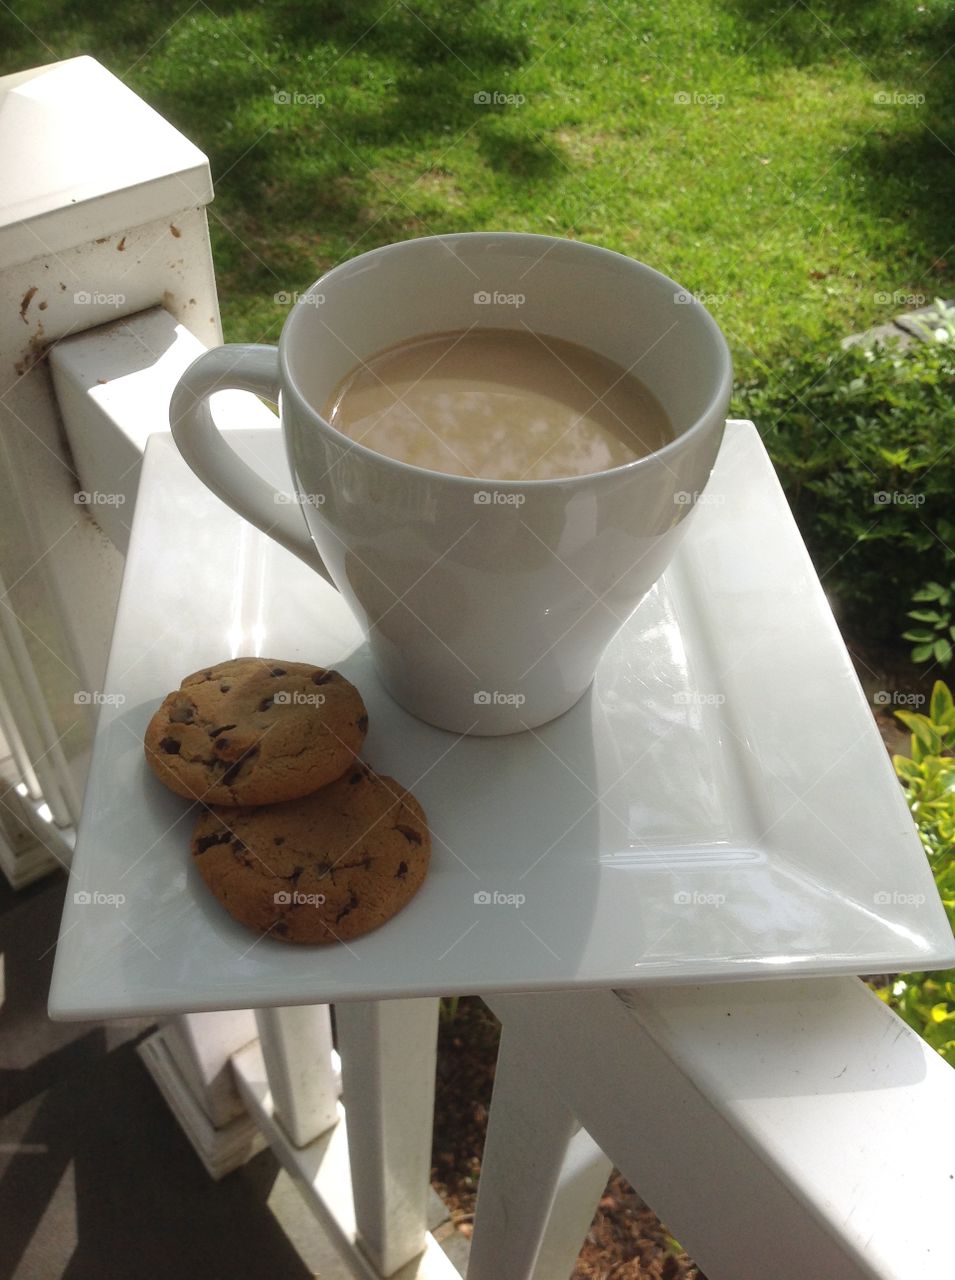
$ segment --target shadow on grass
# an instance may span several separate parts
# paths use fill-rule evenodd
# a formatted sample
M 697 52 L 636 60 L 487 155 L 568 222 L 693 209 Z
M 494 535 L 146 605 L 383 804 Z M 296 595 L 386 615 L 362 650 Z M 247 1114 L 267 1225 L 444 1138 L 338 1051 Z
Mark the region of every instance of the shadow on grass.
M 515 93 L 515 73 L 530 60 L 530 44 L 517 6 L 451 2 L 308 3 L 291 0 L 268 7 L 219 0 L 179 5 L 173 11 L 140 4 L 110 9 L 108 18 L 98 0 L 38 1 L 14 13 L 0 6 L 0 40 L 6 70 L 89 51 L 124 80 L 208 154 L 219 195 L 213 212 L 213 237 L 224 282 L 268 294 L 306 282 L 341 255 L 415 235 L 472 228 L 475 219 L 457 205 L 452 164 L 458 144 L 487 167 L 489 186 L 531 188 L 546 202 L 546 183 L 563 165 L 559 144 L 541 142 L 514 107 L 481 101 L 489 93 Z
M 861 203 L 888 227 L 904 221 L 909 256 L 925 261 L 920 287 L 926 296 L 946 289 L 945 280 L 955 279 L 955 254 L 948 254 L 955 240 L 955 65 L 949 52 L 955 44 L 955 12 L 950 8 L 920 6 L 883 0 L 844 0 L 826 5 L 778 0 L 768 8 L 758 0 L 727 0 L 725 7 L 744 21 L 753 41 L 746 51 L 747 60 L 770 68 L 790 66 L 806 68 L 849 57 L 860 73 L 860 121 L 858 133 L 846 135 L 847 153 L 841 164 L 850 164 L 854 179 L 848 186 L 848 197 Z M 875 103 L 885 120 L 873 126 L 861 122 Z M 887 280 L 887 289 L 910 282 Z
M 543 8 L 504 0 L 407 0 L 368 2 L 284 0 L 269 6 L 238 0 L 177 0 L 174 11 L 137 2 L 105 9 L 99 0 L 11 0 L 14 10 L 0 4 L 0 69 L 9 70 L 89 51 L 122 78 L 209 155 L 218 195 L 210 215 L 225 312 L 231 324 L 234 305 L 267 324 L 273 293 L 300 288 L 341 257 L 409 236 L 506 226 L 540 228 L 566 188 L 584 186 L 589 171 L 545 124 L 548 112 L 475 101 L 475 94 L 548 93 L 547 68 L 533 70 L 551 44 L 561 44 L 562 24 L 550 31 Z M 955 169 L 950 158 L 955 71 L 945 53 L 955 38 L 955 13 L 940 6 L 922 14 L 907 0 L 842 0 L 839 4 L 781 0 L 721 0 L 731 41 L 713 64 L 730 76 L 734 56 L 759 76 L 800 66 L 860 88 L 859 121 L 847 131 L 839 173 L 853 172 L 844 197 L 885 225 L 886 273 L 918 273 L 946 254 L 953 232 Z M 592 68 L 581 52 L 579 67 L 568 58 L 557 78 L 573 102 L 578 81 L 585 97 Z M 884 120 L 874 120 L 871 92 L 924 93 L 924 105 L 881 105 Z M 325 96 L 321 105 L 279 105 L 276 93 Z M 583 32 L 596 29 L 599 15 L 575 4 Z M 729 170 L 732 161 L 716 152 L 713 168 Z M 821 153 L 818 177 L 822 183 L 829 160 Z M 608 9 L 614 40 L 623 39 Z M 916 281 L 886 281 L 889 289 Z
M 761 0 L 723 0 L 723 7 L 741 21 L 750 42 L 744 46 L 747 60 L 769 66 L 791 65 L 805 67 L 850 55 L 875 78 L 900 72 L 900 53 L 903 45 L 923 50 L 929 64 L 950 47 L 953 16 L 949 8 L 922 6 L 922 12 L 906 0 L 838 0 L 828 3 L 803 0 L 774 0 L 769 6 Z

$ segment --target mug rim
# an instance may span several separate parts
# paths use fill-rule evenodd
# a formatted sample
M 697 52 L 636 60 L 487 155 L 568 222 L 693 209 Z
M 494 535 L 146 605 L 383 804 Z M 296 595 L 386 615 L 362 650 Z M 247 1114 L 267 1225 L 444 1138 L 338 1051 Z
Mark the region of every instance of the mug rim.
M 416 237 L 379 246 L 330 267 L 298 297 L 283 325 L 278 345 L 281 376 L 280 395 L 291 391 L 301 407 L 350 452 L 358 451 L 359 456 L 413 474 L 472 486 L 476 484 L 515 488 L 576 485 L 632 475 L 682 451 L 714 425 L 725 425 L 725 414 L 713 424 L 713 412 L 724 402 L 727 406 L 732 390 L 732 357 L 722 330 L 704 305 L 688 290 L 658 270 L 639 260 L 596 244 L 538 233 L 478 231 Z M 323 283 L 336 273 L 412 244 L 486 241 L 536 242 L 550 247 L 564 246 L 564 250 L 609 258 L 650 273 L 665 285 L 686 294 L 692 301 L 685 315 L 696 315 L 712 339 L 717 360 L 716 385 L 706 405 L 690 426 L 660 448 L 643 456 L 607 469 L 563 477 L 498 480 L 488 477 L 458 475 L 409 463 L 373 449 L 347 435 L 325 419 L 304 394 L 293 374 L 287 349 L 288 337 L 297 324 L 296 317 L 301 308 L 310 306 L 310 299 Z

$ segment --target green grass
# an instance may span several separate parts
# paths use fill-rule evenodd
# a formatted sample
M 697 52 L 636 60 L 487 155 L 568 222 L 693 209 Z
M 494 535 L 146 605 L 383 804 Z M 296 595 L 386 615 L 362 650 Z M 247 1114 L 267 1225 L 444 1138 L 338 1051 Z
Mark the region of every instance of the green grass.
M 303 288 L 328 266 L 365 249 L 409 236 L 475 229 L 535 230 L 595 241 L 658 266 L 707 300 L 741 361 L 836 337 L 910 307 L 886 296 L 946 293 L 955 265 L 953 126 L 955 11 L 951 3 L 845 0 L 840 5 L 761 4 L 756 0 L 687 0 L 681 5 L 428 0 L 364 3 L 244 2 L 105 5 L 87 0 L 16 0 L 0 9 L 0 60 L 5 71 L 84 52 L 94 54 L 209 154 L 218 191 L 210 218 L 227 338 L 274 341 L 287 309 L 274 295 Z M 479 91 L 523 96 L 523 103 L 475 104 Z M 323 96 L 323 103 L 274 101 L 280 93 Z M 924 103 L 878 102 L 878 95 L 923 95 Z

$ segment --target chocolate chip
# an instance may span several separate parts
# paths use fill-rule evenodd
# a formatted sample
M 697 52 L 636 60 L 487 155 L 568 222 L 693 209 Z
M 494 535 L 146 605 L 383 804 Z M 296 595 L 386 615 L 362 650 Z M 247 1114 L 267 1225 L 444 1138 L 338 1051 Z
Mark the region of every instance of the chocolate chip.
M 169 717 L 170 723 L 192 723 L 195 715 L 195 707 L 190 703 L 176 705 L 170 713 Z
M 396 873 L 396 878 L 402 878 L 407 874 L 408 868 L 408 864 L 403 861 L 399 865 L 399 867 Z
M 296 866 L 288 878 L 293 885 L 297 885 L 299 879 L 304 870 L 302 866 Z
M 220 692 L 225 693 L 229 692 L 231 688 L 231 685 L 227 683 L 222 683 L 224 684 L 220 684 Z
M 211 738 L 216 738 L 222 733 L 236 728 L 236 724 L 226 724 L 209 730 L 208 733 Z
M 231 840 L 231 835 L 228 831 L 224 831 L 201 837 L 196 841 L 196 853 L 200 854 L 206 851 L 211 847 L 216 845 L 227 843 Z
M 366 775 L 362 771 L 358 771 L 351 774 L 348 779 L 350 786 L 361 782 Z
M 401 824 L 396 824 L 395 829 L 401 833 L 410 843 L 421 846 L 422 842 L 422 837 L 419 832 L 408 826 Z
M 347 862 L 337 862 L 334 869 L 341 871 L 347 869 L 361 868 L 366 870 L 370 869 L 372 863 L 372 859 L 371 855 L 366 853 L 358 860 Z
M 271 677 L 279 677 L 287 674 L 287 670 L 280 667 L 275 667 L 270 670 Z
M 274 932 L 282 936 L 287 936 L 288 932 L 288 925 L 283 921 L 277 921 L 273 927 Z
M 335 923 L 338 923 L 358 905 L 358 898 L 354 891 L 350 891 L 349 902 L 340 909 L 335 918 Z
M 225 737 L 221 737 L 215 741 L 214 746 L 217 750 L 223 750 L 227 748 L 229 744 L 229 739 Z
M 177 755 L 180 753 L 181 743 L 176 739 L 167 736 L 162 739 L 159 744 L 160 748 L 168 754 Z
M 272 839 L 275 846 L 282 846 L 285 842 L 285 836 L 276 836 Z
M 357 726 L 362 733 L 366 732 L 368 727 L 368 715 L 362 715 L 357 722 Z
M 254 758 L 258 753 L 258 747 L 253 747 L 247 751 L 227 769 L 223 776 L 223 782 L 226 786 L 230 786 L 236 779 L 244 764 Z
M 322 685 L 329 682 L 334 678 L 336 673 L 334 671 L 323 669 L 318 669 L 313 673 L 312 682 L 316 685 Z
M 273 697 L 270 695 L 262 700 L 257 709 L 262 712 L 269 710 L 273 704 Z

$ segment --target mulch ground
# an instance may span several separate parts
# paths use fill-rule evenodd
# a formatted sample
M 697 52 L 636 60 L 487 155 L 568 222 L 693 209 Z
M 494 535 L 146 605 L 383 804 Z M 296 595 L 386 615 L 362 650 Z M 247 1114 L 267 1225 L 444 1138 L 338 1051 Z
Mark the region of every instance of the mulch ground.
M 462 997 L 450 1017 L 450 1002 L 445 1001 L 439 1035 L 432 1173 L 432 1183 L 449 1208 L 457 1229 L 470 1237 L 496 1064 L 500 1025 L 481 999 Z M 702 1273 L 671 1237 L 663 1225 L 618 1172 L 614 1171 L 590 1228 L 571 1280 L 706 1280 Z

